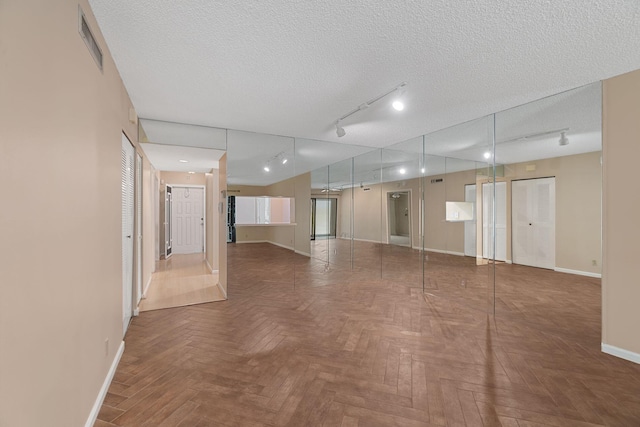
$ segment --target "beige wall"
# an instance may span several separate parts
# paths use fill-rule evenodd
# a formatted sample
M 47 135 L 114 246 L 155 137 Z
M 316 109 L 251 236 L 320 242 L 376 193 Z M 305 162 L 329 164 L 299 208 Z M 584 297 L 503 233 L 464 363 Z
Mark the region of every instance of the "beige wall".
M 219 284 L 226 297 L 227 293 L 227 248 L 226 231 L 227 233 L 226 220 L 226 216 L 227 208 L 226 197 L 221 197 L 222 207 L 222 216 L 218 222 L 218 259 L 220 268 L 219 271 Z M 223 191 L 226 195 L 227 185 L 227 174 L 226 153 L 219 159 L 218 180 L 218 186 L 219 194 Z
M 123 129 L 132 141 L 137 141 L 137 127 L 128 120 L 130 101 L 86 0 L 79 1 L 104 55 L 104 71 L 100 71 L 78 33 L 78 0 L 2 0 L 0 6 L 0 179 L 5 184 L 4 195 L 17 209 L 1 209 L 0 224 L 3 244 L 0 250 L 0 408 L 0 425 L 27 427 L 64 427 L 84 425 L 122 340 L 121 198 L 121 137 Z M 110 345 L 105 352 L 105 339 Z
M 206 183 L 206 177 L 204 173 L 197 173 L 191 174 L 183 172 L 178 172 L 160 171 L 161 183 L 161 187 L 166 188 L 166 184 L 173 185 L 200 185 L 204 186 Z
M 206 185 L 205 191 L 206 195 L 206 221 L 205 228 L 207 232 L 205 253 L 206 251 L 206 259 L 211 269 L 215 270 L 219 270 L 220 266 L 218 252 L 220 244 L 219 238 L 227 239 L 225 235 L 220 236 L 220 232 L 219 221 L 226 220 L 224 211 L 222 216 L 218 210 L 218 204 L 220 200 L 219 177 L 219 173 L 218 169 L 213 169 L 211 173 L 207 173 L 205 177 Z
M 142 210 L 143 211 L 142 250 L 143 261 L 142 276 L 142 290 L 144 293 L 146 285 L 150 282 L 152 273 L 155 271 L 155 265 L 156 241 L 155 236 L 156 234 L 155 212 L 153 188 L 153 177 L 156 172 L 151 165 L 146 157 L 143 154 Z
M 584 154 L 547 159 L 505 166 L 505 177 L 499 179 L 507 182 L 507 259 L 511 261 L 511 244 L 510 185 L 512 180 L 554 176 L 556 180 L 556 267 L 576 271 L 599 274 L 601 261 L 601 188 L 602 176 L 600 164 L 600 151 Z M 459 254 L 464 254 L 464 222 L 446 222 L 445 201 L 465 201 L 464 187 L 468 184 L 481 184 L 484 178 L 476 175 L 476 170 L 466 171 L 427 177 L 425 184 L 425 248 L 433 250 Z M 387 212 L 386 198 L 388 193 L 396 191 L 411 191 L 411 203 L 412 245 L 420 248 L 420 183 L 418 178 L 402 181 L 366 186 L 370 191 L 359 188 L 343 190 L 342 201 L 351 200 L 353 190 L 354 214 L 354 235 L 355 239 L 387 242 Z M 348 236 L 351 203 L 339 203 L 339 216 L 342 220 L 339 225 L 338 236 Z M 431 183 L 432 179 L 443 178 L 442 182 Z M 535 171 L 526 171 L 527 167 L 535 167 Z
M 604 179 L 603 198 L 603 296 L 602 340 L 603 344 L 635 353 L 636 361 L 640 361 L 640 336 L 638 329 L 640 322 L 640 287 L 637 282 L 640 275 L 640 227 L 637 222 L 637 214 L 640 210 L 640 192 L 633 190 L 633 178 L 640 156 L 640 70 L 603 81 L 603 175 Z
M 309 207 L 311 194 L 310 187 L 310 174 L 306 173 L 268 186 L 248 186 L 238 185 L 229 187 L 229 195 L 238 196 L 274 196 L 292 197 L 294 201 L 290 206 L 290 218 L 295 225 L 236 226 L 236 239 L 237 243 L 267 241 L 288 248 L 293 248 L 298 252 L 309 256 L 310 250 L 309 230 L 310 212 Z

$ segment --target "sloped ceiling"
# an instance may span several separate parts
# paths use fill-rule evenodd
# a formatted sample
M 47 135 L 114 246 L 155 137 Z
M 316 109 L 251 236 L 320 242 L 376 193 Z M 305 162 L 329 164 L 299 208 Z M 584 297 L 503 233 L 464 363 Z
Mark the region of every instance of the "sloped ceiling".
M 375 147 L 385 146 L 559 92 L 640 68 L 640 1 L 598 0 L 527 1 L 479 0 L 460 2 L 437 0 L 411 1 L 383 1 L 363 0 L 355 2 L 332 0 L 304 1 L 213 1 L 93 0 L 89 1 L 139 116 L 144 118 Z M 390 110 L 389 96 L 344 120 L 346 135 L 339 139 L 335 133 L 335 119 L 406 80 L 405 111 Z

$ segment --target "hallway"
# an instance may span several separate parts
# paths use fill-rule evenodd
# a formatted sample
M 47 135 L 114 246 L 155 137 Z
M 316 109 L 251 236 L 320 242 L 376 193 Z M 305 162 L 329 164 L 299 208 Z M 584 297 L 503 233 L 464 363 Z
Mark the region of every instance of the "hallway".
M 126 338 L 126 348 L 95 427 L 130 426 L 442 426 L 450 425 L 485 426 L 628 426 L 640 424 L 640 366 L 600 353 L 600 280 L 520 266 L 500 265 L 498 289 L 500 313 L 496 318 L 470 308 L 463 298 L 445 298 L 445 293 L 423 295 L 421 289 L 409 286 L 401 273 L 395 280 L 355 279 L 318 286 L 281 280 L 284 265 L 292 265 L 286 250 L 265 244 L 229 246 L 234 268 L 230 269 L 231 299 L 224 302 L 143 313 L 133 321 Z M 313 259 L 295 256 L 296 270 L 304 279 L 321 274 Z M 451 274 L 441 264 L 437 276 Z
M 140 312 L 167 308 L 184 306 L 209 302 L 221 301 L 225 299 L 218 285 L 218 272 L 211 273 L 205 261 L 202 253 L 194 254 L 174 254 L 168 259 L 157 261 L 156 271 L 152 276 L 150 286 L 146 293 L 146 298 L 142 300 L 139 306 Z

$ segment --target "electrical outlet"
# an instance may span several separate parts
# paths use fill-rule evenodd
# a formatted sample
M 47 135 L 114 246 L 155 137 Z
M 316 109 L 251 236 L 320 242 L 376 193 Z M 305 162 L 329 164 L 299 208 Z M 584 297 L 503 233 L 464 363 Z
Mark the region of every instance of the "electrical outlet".
M 593 259 L 595 260 L 592 260 L 592 266 L 597 266 L 597 260 Z
M 107 337 L 105 340 L 105 356 L 108 356 L 109 354 L 109 340 Z

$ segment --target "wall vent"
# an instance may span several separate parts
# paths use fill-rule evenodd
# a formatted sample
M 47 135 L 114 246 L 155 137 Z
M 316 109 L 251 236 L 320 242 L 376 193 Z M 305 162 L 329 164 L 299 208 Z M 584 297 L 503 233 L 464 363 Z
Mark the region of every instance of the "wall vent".
M 441 183 L 445 180 L 442 178 L 439 178 L 435 179 L 431 179 L 431 184 Z
M 103 66 L 103 56 L 102 52 L 95 39 L 88 24 L 85 16 L 80 6 L 78 6 L 79 14 L 79 25 L 78 29 L 81 36 L 98 66 L 102 72 Z

